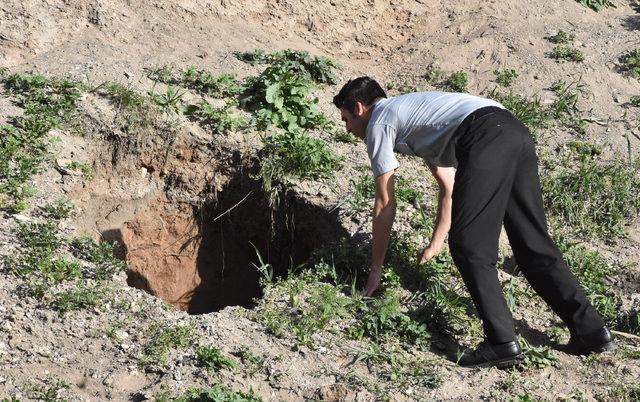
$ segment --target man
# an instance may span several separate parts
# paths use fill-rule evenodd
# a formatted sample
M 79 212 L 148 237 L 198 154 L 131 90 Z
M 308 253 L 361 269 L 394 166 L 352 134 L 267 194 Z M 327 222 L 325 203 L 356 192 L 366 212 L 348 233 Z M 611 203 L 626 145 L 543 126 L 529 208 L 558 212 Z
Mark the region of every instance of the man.
M 506 304 L 497 275 L 498 243 L 503 222 L 518 265 L 533 288 L 568 326 L 572 337 L 563 350 L 573 354 L 585 354 L 610 350 L 615 346 L 611 335 L 600 316 L 589 302 L 549 235 L 543 208 L 534 144 L 527 128 L 498 102 L 466 94 L 430 92 L 414 93 L 388 98 L 378 83 L 369 77 L 360 77 L 346 83 L 332 101 L 339 109 L 347 130 L 365 141 L 375 179 L 376 194 L 373 211 L 372 248 L 371 270 L 363 293 L 370 295 L 379 287 L 382 267 L 395 215 L 394 172 L 400 166 L 393 151 L 423 157 L 439 185 L 438 209 L 435 228 L 430 242 L 420 257 L 420 263 L 424 263 L 440 252 L 448 232 L 450 252 L 471 296 L 483 324 L 485 339 L 476 350 L 464 354 L 458 362 L 464 367 L 511 366 L 522 361 L 522 351 L 516 339 L 512 315 Z

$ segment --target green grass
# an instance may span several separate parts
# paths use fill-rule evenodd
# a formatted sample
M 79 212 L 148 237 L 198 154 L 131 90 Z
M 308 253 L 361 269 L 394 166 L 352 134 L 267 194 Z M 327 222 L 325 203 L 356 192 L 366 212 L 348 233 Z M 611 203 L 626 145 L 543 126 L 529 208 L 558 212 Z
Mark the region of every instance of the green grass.
M 597 12 L 610 7 L 615 7 L 615 4 L 610 0 L 576 0 L 576 1 L 584 6 L 589 8 Z
M 266 373 L 267 367 L 266 362 L 264 358 L 256 355 L 246 346 L 240 346 L 237 350 L 232 353 L 234 356 L 238 357 L 243 365 L 242 373 L 252 379 L 256 373 Z
M 524 124 L 528 127 L 534 137 L 537 138 L 540 132 L 550 126 L 553 120 L 553 116 L 549 108 L 544 105 L 539 97 L 535 96 L 529 99 L 517 94 L 511 92 L 507 94 L 502 94 L 494 90 L 487 96 L 498 101 L 510 111 Z
M 168 363 L 171 351 L 189 346 L 195 339 L 194 329 L 190 326 L 178 325 L 173 327 L 163 328 L 157 326 L 151 330 L 152 334 L 150 338 L 144 346 L 140 359 L 140 363 L 144 366 L 155 364 L 166 366 Z
M 633 106 L 636 107 L 640 107 L 640 96 L 631 96 L 629 103 Z
M 91 238 L 86 236 L 73 238 L 70 243 L 71 250 L 76 257 L 84 259 L 91 262 L 95 265 L 95 269 L 93 273 L 95 279 L 104 281 L 111 279 L 116 273 L 126 270 L 126 263 L 116 257 L 117 242 L 110 243 L 105 241 L 101 242 L 97 242 Z
M 63 167 L 73 171 L 81 172 L 84 178 L 89 181 L 93 180 L 94 176 L 94 172 L 92 166 L 86 163 L 74 161 L 70 163 Z
M 496 83 L 504 87 L 510 87 L 518 76 L 517 72 L 513 69 L 504 69 L 502 70 L 494 70 L 495 79 Z
M 223 384 L 218 384 L 208 388 L 193 388 L 188 390 L 181 396 L 171 399 L 171 401 L 174 402 L 260 402 L 263 400 L 251 390 L 247 393 L 233 390 Z M 168 402 L 170 399 L 156 399 L 156 401 Z
M 236 77 L 232 74 L 226 74 L 214 75 L 204 70 L 200 70 L 193 66 L 182 71 L 181 84 L 187 87 L 217 98 L 233 97 L 238 95 L 243 92 L 244 87 Z
M 301 180 L 310 179 L 314 180 L 333 177 L 335 173 L 341 168 L 342 159 L 327 147 L 324 141 L 312 137 L 301 131 L 296 130 L 272 135 L 265 140 L 265 144 L 261 152 L 261 164 L 258 176 L 262 180 L 264 188 L 269 195 L 272 205 L 277 199 L 277 194 L 292 178 Z
M 621 64 L 621 68 L 629 73 L 632 77 L 640 79 L 640 47 L 630 51 L 621 56 L 619 60 Z
M 566 227 L 578 234 L 587 238 L 601 238 L 607 240 L 614 240 L 625 235 L 625 225 L 631 220 L 635 219 L 640 211 L 640 194 L 637 190 L 640 185 L 640 167 L 637 163 L 631 166 L 623 160 L 603 161 L 596 158 L 591 147 L 583 147 L 584 143 L 570 142 L 559 159 L 562 163 L 553 162 L 554 172 L 541 177 L 546 212 L 557 217 Z
M 586 135 L 587 120 L 581 116 L 581 111 L 578 107 L 578 101 L 584 85 L 578 81 L 570 83 L 568 83 L 563 80 L 553 82 L 550 88 L 557 97 L 553 104 L 549 107 L 554 118 L 558 120 L 563 125 L 572 129 L 578 134 L 582 136 Z
M 580 62 L 584 61 L 585 57 L 583 52 L 571 46 L 565 45 L 556 45 L 550 54 L 550 57 L 560 61 L 567 61 Z
M 197 363 L 200 366 L 217 371 L 221 369 L 234 369 L 238 367 L 238 363 L 222 354 L 221 350 L 213 346 L 199 346 L 195 351 Z
M 122 131 L 128 134 L 137 134 L 142 131 L 153 128 L 161 111 L 152 98 L 139 93 L 131 87 L 115 82 L 110 82 L 98 90 L 99 94 L 105 96 L 112 101 L 117 110 L 117 123 Z
M 29 395 L 29 397 L 39 401 L 50 402 L 62 402 L 66 400 L 61 396 L 62 391 L 70 389 L 70 384 L 63 380 L 52 375 L 49 375 L 37 383 L 26 384 L 25 390 Z
M 467 92 L 468 84 L 469 82 L 467 74 L 463 71 L 456 71 L 451 74 L 444 82 L 445 87 L 452 91 L 457 92 Z
M 95 286 L 86 286 L 80 282 L 75 288 L 68 290 L 55 293 L 52 295 L 51 306 L 58 311 L 61 316 L 71 311 L 82 310 L 98 307 L 103 298 L 103 288 L 97 285 Z
M 75 207 L 68 199 L 62 198 L 47 204 L 42 208 L 47 216 L 58 220 L 67 218 L 73 215 Z

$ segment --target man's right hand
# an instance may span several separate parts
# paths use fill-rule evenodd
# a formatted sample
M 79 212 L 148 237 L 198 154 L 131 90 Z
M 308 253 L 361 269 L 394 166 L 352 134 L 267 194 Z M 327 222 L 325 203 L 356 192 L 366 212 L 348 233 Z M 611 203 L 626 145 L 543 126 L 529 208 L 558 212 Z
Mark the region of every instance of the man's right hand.
M 375 269 L 377 268 L 372 268 L 369 274 L 366 286 L 363 292 L 363 296 L 372 296 L 377 289 L 379 288 L 381 280 L 381 268 Z

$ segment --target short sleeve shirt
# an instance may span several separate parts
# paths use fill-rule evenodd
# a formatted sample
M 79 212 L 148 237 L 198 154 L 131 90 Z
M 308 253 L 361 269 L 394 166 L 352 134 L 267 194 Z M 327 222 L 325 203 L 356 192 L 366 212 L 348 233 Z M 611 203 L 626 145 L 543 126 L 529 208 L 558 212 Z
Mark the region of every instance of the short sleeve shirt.
M 463 120 L 474 111 L 483 107 L 492 106 L 504 108 L 499 102 L 463 93 L 419 92 L 379 100 L 373 107 L 371 118 L 366 129 L 366 144 L 373 172 L 375 177 L 400 167 L 394 152 L 419 156 L 430 166 L 457 167 L 454 144 L 452 140 L 455 131 Z

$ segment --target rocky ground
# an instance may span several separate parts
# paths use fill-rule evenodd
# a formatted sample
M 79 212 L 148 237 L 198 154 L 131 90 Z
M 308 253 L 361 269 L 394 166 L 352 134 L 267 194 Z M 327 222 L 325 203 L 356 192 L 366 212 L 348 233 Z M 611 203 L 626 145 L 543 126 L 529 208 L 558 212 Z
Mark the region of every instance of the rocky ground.
M 132 113 L 107 90 L 107 82 L 117 82 L 139 94 L 165 94 L 172 87 L 151 78 L 150 72 L 169 65 L 174 72 L 193 66 L 215 74 L 232 73 L 239 79 L 260 74 L 265 65 L 245 63 L 233 54 L 261 48 L 268 52 L 290 48 L 328 57 L 340 64 L 337 83 L 317 87 L 318 109 L 340 124 L 330 99 L 348 77 L 369 74 L 384 83 L 392 95 L 412 89 L 443 89 L 423 76 L 429 71 L 467 72 L 469 93 L 489 96 L 493 90 L 534 98 L 549 107 L 558 98 L 551 85 L 559 79 L 580 87 L 574 110 L 587 124 L 581 134 L 557 121 L 537 133 L 540 153 L 562 168 L 562 145 L 576 139 L 598 145 L 604 162 L 640 158 L 640 108 L 629 106 L 640 93 L 640 81 L 626 72 L 620 56 L 640 45 L 640 4 L 624 0 L 598 13 L 578 3 L 436 1 L 278 2 L 192 1 L 170 4 L 160 1 L 6 1 L 0 3 L 0 65 L 10 74 L 35 73 L 84 83 L 72 123 L 48 132 L 53 141 L 43 171 L 31 179 L 35 193 L 24 210 L 2 209 L 0 223 L 0 398 L 23 400 L 188 400 L 188 389 L 207 389 L 221 400 L 476 400 L 638 400 L 640 339 L 631 329 L 618 327 L 619 348 L 615 353 L 586 357 L 569 356 L 556 350 L 567 335 L 558 320 L 509 267 L 510 248 L 502 239 L 500 277 L 513 300 L 518 331 L 529 345 L 527 365 L 520 370 L 462 369 L 454 363 L 456 347 L 469 347 L 480 340 L 478 321 L 463 314 L 456 329 L 425 320 L 431 340 L 425 342 L 415 314 L 426 291 L 406 285 L 412 274 L 387 275 L 385 282 L 392 291 L 364 304 L 351 290 L 350 280 L 365 269 L 370 222 L 366 192 L 367 160 L 364 144 L 336 141 L 334 129 L 314 129 L 309 132 L 344 159 L 334 177 L 322 179 L 292 179 L 275 210 L 261 181 L 255 178 L 262 161 L 264 132 L 254 127 L 222 133 L 184 114 L 146 102 Z M 628 219 L 623 237 L 575 238 L 587 250 L 597 251 L 616 270 L 602 280 L 619 300 L 614 316 L 632 315 L 640 308 L 639 255 L 640 227 L 637 219 Z M 391 265 L 398 267 L 415 257 L 411 244 L 423 242 L 429 226 L 420 220 L 434 210 L 434 184 L 421 162 L 401 157 L 400 176 L 409 195 L 400 203 Z M 60 242 L 46 257 L 78 260 L 78 274 L 47 289 L 31 277 L 17 275 L 13 257 L 42 256 L 24 235 L 24 226 L 51 223 Z M 105 265 L 118 267 L 116 260 L 79 250 L 72 239 L 84 234 L 103 244 L 116 240 L 115 256 L 128 264 L 101 278 L 96 274 Z M 13 125 L 29 113 L 4 83 L 0 91 L 0 124 Z M 574 36 L 569 43 L 584 54 L 584 62 L 558 61 L 549 56 L 555 45 L 547 39 L 561 30 Z M 298 274 L 267 285 L 256 267 L 266 268 L 270 262 L 277 273 L 306 262 Z M 225 101 L 182 86 L 181 104 L 193 104 L 202 99 L 221 107 Z M 494 70 L 513 69 L 519 74 L 510 88 L 497 85 Z M 46 209 L 62 198 L 72 206 L 70 216 L 56 218 Z M 457 276 L 449 272 L 447 288 L 466 300 Z M 388 301 L 389 318 L 380 318 L 371 306 Z M 362 323 L 374 322 L 380 333 L 372 334 Z M 80 289 L 62 304 L 60 297 L 71 289 Z M 452 267 L 445 254 L 435 267 Z M 233 109 L 236 117 L 250 117 L 250 111 Z M 328 261 L 343 270 L 332 276 Z M 553 168 L 544 165 L 542 175 L 553 175 Z M 426 195 L 412 198 L 409 189 Z

